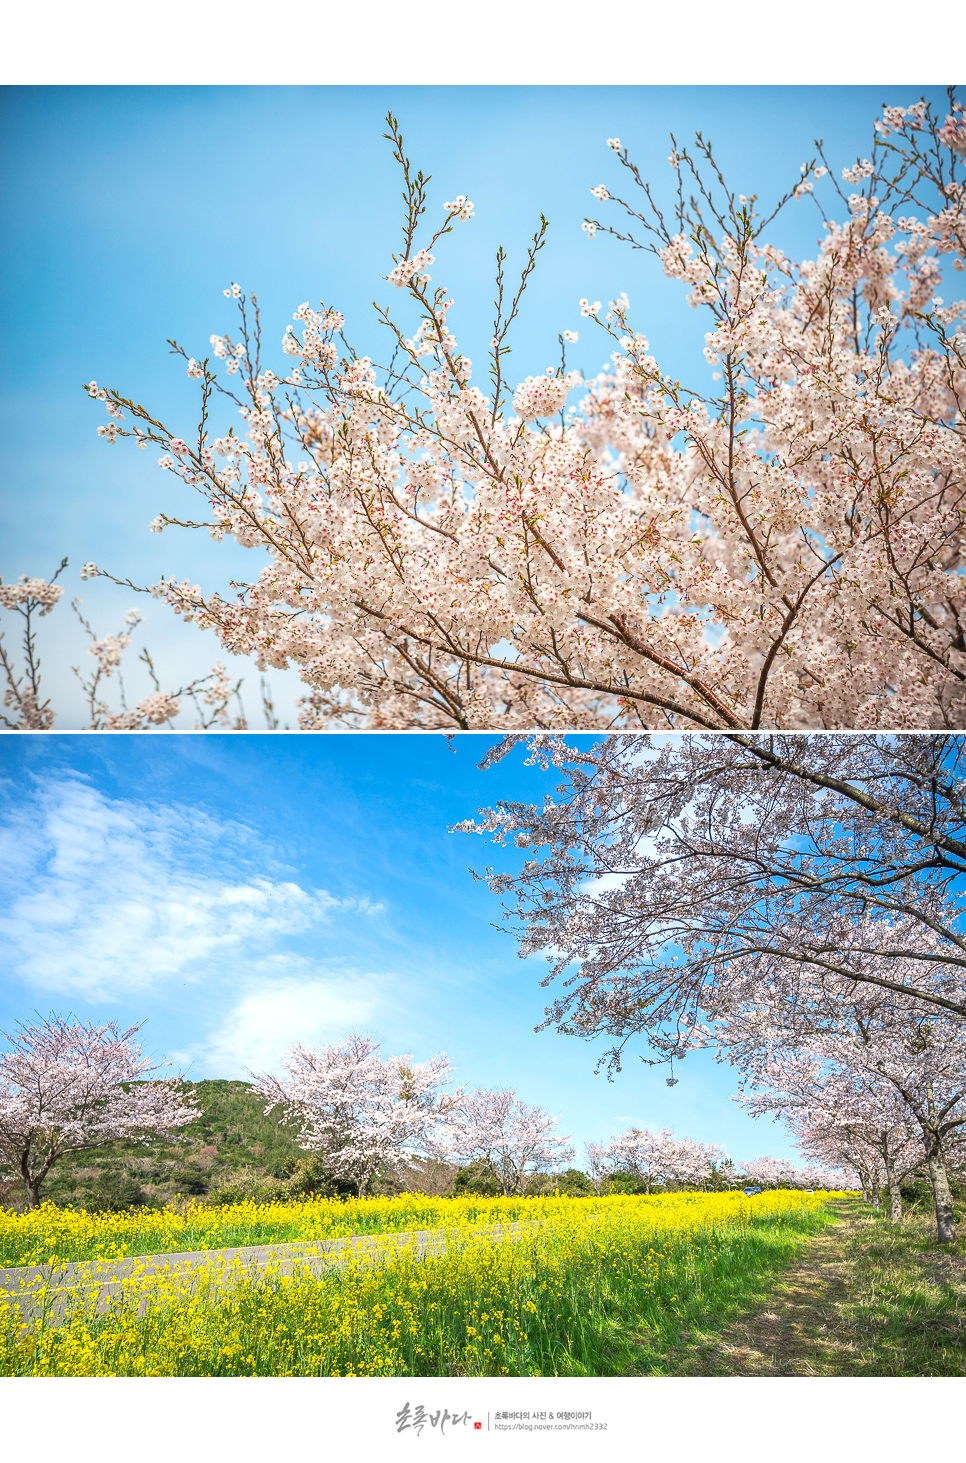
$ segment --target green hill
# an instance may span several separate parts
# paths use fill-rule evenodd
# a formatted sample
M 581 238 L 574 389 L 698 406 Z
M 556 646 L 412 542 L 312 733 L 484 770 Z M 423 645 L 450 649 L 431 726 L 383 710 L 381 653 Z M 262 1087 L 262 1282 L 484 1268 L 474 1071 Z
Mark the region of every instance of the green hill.
M 296 1143 L 297 1131 L 281 1124 L 281 1108 L 265 1115 L 263 1102 L 246 1082 L 230 1080 L 185 1081 L 184 1087 L 202 1109 L 201 1116 L 180 1131 L 179 1139 L 145 1144 L 120 1143 L 64 1157 L 53 1168 L 42 1188 L 42 1197 L 57 1204 L 94 1209 L 124 1208 L 141 1204 L 163 1205 L 183 1197 L 217 1197 L 219 1193 L 235 1189 L 239 1196 L 265 1197 L 286 1187 L 285 1181 L 311 1167 L 308 1156 Z M 7 1207 L 22 1207 L 23 1187 L 14 1182 L 5 1199 Z
M 101 1211 L 170 1204 L 194 1198 L 207 1202 L 229 1202 L 240 1199 L 293 1198 L 309 1192 L 343 1197 L 355 1188 L 326 1174 L 318 1158 L 297 1146 L 297 1128 L 283 1124 L 281 1107 L 265 1114 L 263 1101 L 245 1081 L 217 1079 L 183 1084 L 203 1112 L 172 1141 L 157 1140 L 149 1144 L 119 1143 L 64 1157 L 54 1166 L 42 1188 L 42 1199 L 62 1206 Z M 404 1171 L 373 1185 L 373 1192 L 394 1193 L 405 1190 L 436 1195 L 457 1192 L 499 1192 L 491 1176 L 470 1165 L 462 1170 L 444 1162 L 414 1161 Z M 570 1169 L 562 1176 L 539 1175 L 531 1185 L 531 1193 L 556 1188 L 577 1195 L 594 1192 L 584 1173 Z M 0 1183 L 0 1202 L 5 1208 L 24 1209 L 26 1196 L 19 1181 Z

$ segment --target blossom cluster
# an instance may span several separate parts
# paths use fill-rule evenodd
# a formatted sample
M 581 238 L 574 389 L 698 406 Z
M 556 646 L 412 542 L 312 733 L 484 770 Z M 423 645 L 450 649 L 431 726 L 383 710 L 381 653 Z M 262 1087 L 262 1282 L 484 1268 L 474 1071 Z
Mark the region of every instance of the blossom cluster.
M 540 417 L 555 415 L 563 406 L 570 392 L 581 380 L 579 373 L 571 372 L 565 376 L 553 374 L 549 369 L 545 376 L 527 378 L 516 390 L 513 400 L 514 410 L 524 421 L 534 421 Z
M 7 608 L 25 605 L 31 602 L 37 607 L 41 616 L 49 614 L 63 595 L 63 587 L 36 577 L 32 578 L 22 575 L 19 581 L 5 585 L 0 580 L 0 604 Z
M 256 1079 L 256 1090 L 271 1107 L 281 1105 L 289 1121 L 298 1127 L 300 1145 L 321 1155 L 332 1174 L 355 1182 L 360 1194 L 366 1194 L 377 1169 L 390 1176 L 414 1156 L 481 1163 L 507 1193 L 525 1193 L 537 1171 L 555 1170 L 574 1153 L 567 1139 L 554 1136 L 556 1120 L 539 1108 L 526 1105 L 511 1091 L 445 1091 L 453 1076 L 453 1066 L 443 1053 L 419 1064 L 410 1055 L 381 1057 L 379 1044 L 370 1037 L 354 1036 L 314 1052 L 296 1043 L 285 1060 L 287 1079 L 268 1074 Z
M 216 725 L 241 729 L 246 725 L 243 712 L 233 717 L 228 708 L 233 699 L 240 705 L 240 682 L 233 683 L 219 661 L 209 673 L 176 690 L 162 691 L 149 653 L 143 649 L 140 655 L 155 689 L 129 707 L 120 673 L 125 652 L 130 648 L 133 630 L 143 619 L 134 609 L 127 611 L 123 628 L 117 634 L 97 635 L 81 611 L 81 600 L 75 597 L 71 606 L 89 641 L 87 651 L 97 663 L 93 672 L 85 676 L 79 667 L 73 667 L 87 706 L 87 730 L 130 731 L 172 725 L 187 698 L 192 701 L 199 715 L 198 728 Z M 0 608 L 15 611 L 23 622 L 22 665 L 19 670 L 0 633 L 0 667 L 5 683 L 0 725 L 19 730 L 51 730 L 55 723 L 55 712 L 41 694 L 40 659 L 36 651 L 32 616 L 47 616 L 63 596 L 63 587 L 53 580 L 24 577 L 11 585 L 0 584 Z M 112 707 L 105 698 L 106 683 L 116 678 L 120 708 Z M 80 579 L 96 578 L 99 571 L 92 562 L 81 567 Z M 169 521 L 161 514 L 151 527 L 160 531 Z M 66 558 L 57 573 L 66 568 Z
M 226 291 L 241 312 L 240 343 L 213 336 L 215 355 L 245 386 L 241 405 L 208 366 L 202 388 L 243 418 L 242 436 L 208 424 L 192 446 L 124 397 L 90 386 L 112 416 L 103 434 L 157 444 L 163 465 L 207 499 L 206 531 L 268 555 L 250 583 L 228 597 L 167 577 L 152 590 L 185 619 L 216 632 L 229 653 L 254 655 L 261 667 L 295 666 L 306 687 L 303 727 L 800 729 L 954 727 L 966 719 L 966 616 L 963 609 L 966 305 L 940 299 L 943 270 L 966 259 L 961 109 L 941 121 L 917 103 L 885 112 L 869 154 L 845 169 L 844 218 L 826 220 L 816 256 L 797 264 L 764 237 L 753 196 L 737 195 L 707 218 L 681 193 L 675 216 L 633 210 L 666 274 L 686 286 L 688 303 L 711 314 L 703 351 L 722 383 L 717 396 L 686 388 L 661 371 L 624 298 L 578 304 L 611 353 L 596 378 L 553 372 L 507 383 L 503 324 L 491 341 L 490 388 L 484 390 L 457 341 L 451 300 L 428 276 L 450 219 L 473 214 L 463 194 L 449 203 L 442 228 L 417 249 L 423 197 L 410 189 L 406 252 L 386 275 L 418 318 L 403 325 L 379 311 L 398 348 L 388 366 L 355 355 L 342 337 L 340 312 L 302 305 L 281 344 L 293 368 L 278 376 L 262 365 L 259 329 L 237 284 Z M 830 167 L 807 165 L 787 197 L 833 186 Z M 633 168 L 619 138 L 609 139 L 618 165 Z M 675 148 L 676 168 L 698 168 L 686 148 Z M 622 207 L 603 183 L 592 191 L 608 207 Z M 560 416 L 575 386 L 584 396 Z

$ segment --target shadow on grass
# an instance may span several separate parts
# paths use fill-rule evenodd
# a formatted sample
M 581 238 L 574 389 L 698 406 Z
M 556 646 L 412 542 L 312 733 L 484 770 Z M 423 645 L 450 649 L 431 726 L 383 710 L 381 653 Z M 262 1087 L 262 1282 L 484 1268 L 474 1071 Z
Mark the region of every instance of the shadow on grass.
M 854 1200 L 833 1204 L 836 1222 L 808 1241 L 788 1268 L 760 1275 L 756 1293 L 734 1309 L 724 1323 L 695 1324 L 667 1350 L 640 1336 L 637 1375 L 691 1376 L 966 1376 L 966 1245 L 961 1235 L 954 1247 L 939 1247 L 929 1218 L 916 1216 L 895 1227 Z

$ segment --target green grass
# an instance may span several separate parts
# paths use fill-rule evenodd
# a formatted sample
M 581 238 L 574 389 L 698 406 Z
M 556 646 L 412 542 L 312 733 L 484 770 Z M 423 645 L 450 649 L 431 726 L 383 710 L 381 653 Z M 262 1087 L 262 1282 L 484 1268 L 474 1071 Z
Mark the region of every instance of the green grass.
M 770 1289 L 809 1241 L 830 1223 L 833 1216 L 825 1209 L 809 1214 L 787 1215 L 775 1220 L 752 1221 L 748 1228 L 725 1238 L 695 1236 L 696 1263 L 686 1269 L 675 1287 L 678 1292 L 673 1306 L 647 1311 L 632 1290 L 615 1290 L 595 1297 L 592 1318 L 594 1366 L 587 1375 L 678 1376 L 676 1358 L 682 1347 L 698 1336 L 719 1333 L 735 1316 L 745 1311 L 751 1299 Z M 713 1253 L 713 1264 L 709 1264 L 708 1251 Z
M 919 1216 L 901 1225 L 893 1225 L 886 1219 L 863 1215 L 852 1224 L 845 1254 L 851 1272 L 848 1298 L 842 1307 L 842 1320 L 850 1335 L 854 1360 L 842 1375 L 871 1376 L 966 1376 L 966 1243 L 961 1230 L 954 1246 L 939 1246 L 933 1219 Z
M 829 1204 L 830 1217 L 838 1221 L 819 1234 L 779 1274 L 765 1273 L 724 1325 L 696 1323 L 671 1339 L 665 1365 L 668 1376 L 966 1376 L 966 1245 L 962 1232 L 954 1247 L 938 1246 L 934 1218 L 923 1210 L 896 1227 L 856 1199 L 836 1199 Z

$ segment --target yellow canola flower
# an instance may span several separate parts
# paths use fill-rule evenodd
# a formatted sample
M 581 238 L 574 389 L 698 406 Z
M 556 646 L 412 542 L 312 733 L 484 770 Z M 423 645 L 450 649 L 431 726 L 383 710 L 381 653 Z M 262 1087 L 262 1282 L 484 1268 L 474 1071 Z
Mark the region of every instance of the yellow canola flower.
M 493 1224 L 559 1220 L 567 1215 L 607 1212 L 608 1206 L 643 1205 L 662 1214 L 665 1230 L 688 1225 L 696 1204 L 724 1203 L 724 1212 L 748 1203 L 741 1194 L 685 1192 L 655 1196 L 609 1196 L 600 1200 L 553 1197 L 431 1197 L 415 1194 L 345 1200 L 309 1197 L 299 1201 L 244 1202 L 216 1206 L 194 1201 L 173 1209 L 94 1213 L 44 1204 L 22 1215 L 0 1210 L 0 1268 L 162 1253 L 231 1248 L 274 1243 L 318 1241 L 348 1236 L 426 1229 L 465 1229 Z M 808 1197 L 798 1194 L 791 1195 L 794 1204 Z
M 96 1287 L 74 1293 L 70 1316 L 27 1323 L 11 1300 L 5 1343 L 0 1332 L 0 1373 L 8 1375 L 347 1375 L 368 1376 L 598 1374 L 610 1364 L 594 1337 L 606 1333 L 615 1305 L 643 1333 L 680 1320 L 689 1307 L 716 1305 L 736 1280 L 816 1224 L 827 1196 L 775 1190 L 749 1201 L 737 1193 L 520 1199 L 438 1199 L 409 1195 L 344 1202 L 314 1199 L 295 1204 L 190 1206 L 179 1212 L 95 1216 L 45 1207 L 23 1216 L 2 1216 L 6 1244 L 19 1223 L 19 1252 L 68 1255 L 87 1244 L 102 1261 L 111 1236 L 112 1251 L 184 1250 L 240 1243 L 267 1243 L 418 1229 L 445 1230 L 445 1249 L 421 1258 L 415 1242 L 387 1247 L 378 1262 L 362 1251 L 345 1252 L 321 1271 L 281 1275 L 279 1258 L 257 1273 L 219 1261 L 187 1273 L 133 1276 L 98 1314 Z M 516 1234 L 487 1235 L 482 1226 L 519 1224 Z

